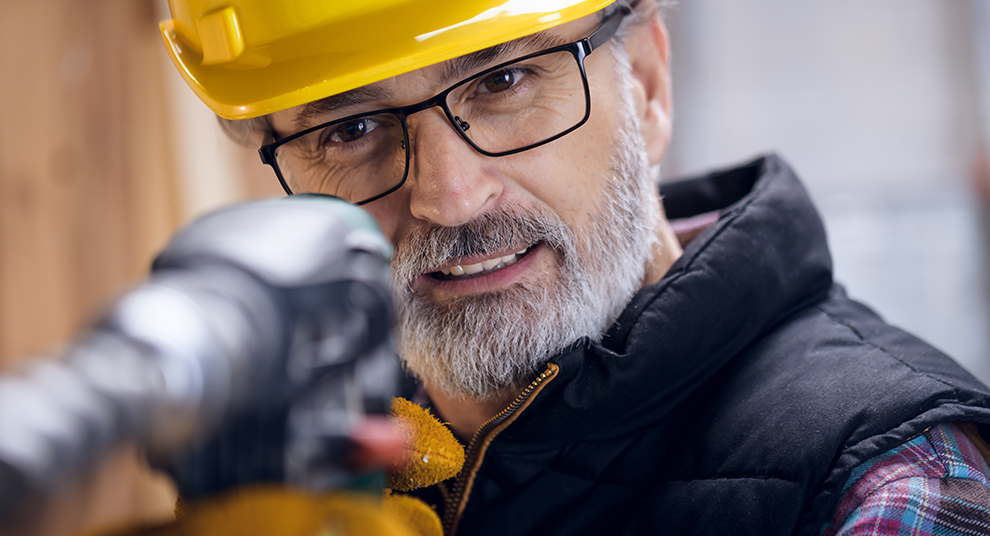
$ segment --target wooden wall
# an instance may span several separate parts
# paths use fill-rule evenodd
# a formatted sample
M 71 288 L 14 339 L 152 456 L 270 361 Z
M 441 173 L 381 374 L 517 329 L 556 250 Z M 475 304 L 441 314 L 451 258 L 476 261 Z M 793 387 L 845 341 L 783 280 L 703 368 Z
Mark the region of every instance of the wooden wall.
M 0 5 L 0 263 L 0 358 L 6 365 L 19 356 L 52 350 L 52 342 L 66 339 L 78 325 L 82 317 L 124 284 L 142 275 L 156 249 L 162 245 L 181 217 L 171 156 L 169 128 L 159 57 L 161 44 L 154 32 L 156 20 L 148 0 L 110 1 L 78 0 L 1 0 Z
M 182 218 L 172 157 L 168 112 L 166 105 L 154 6 L 149 0 L 0 0 L 0 367 L 14 368 L 29 354 L 53 354 L 98 306 L 144 273 L 151 258 Z M 59 508 L 45 513 L 36 534 L 76 534 L 80 529 L 130 519 L 168 516 L 172 502 L 168 485 L 151 477 L 138 461 L 133 449 L 125 449 L 60 493 Z
M 102 304 L 144 275 L 155 252 L 162 247 L 173 230 L 192 213 L 183 169 L 195 167 L 197 162 L 183 161 L 177 150 L 191 125 L 182 119 L 192 113 L 212 129 L 212 117 L 202 104 L 174 94 L 184 90 L 169 64 L 156 29 L 165 2 L 153 0 L 0 0 L 0 370 L 14 369 L 30 355 L 57 355 L 58 349 Z M 57 506 L 44 513 L 42 524 L 14 532 L 53 535 L 75 534 L 84 529 L 138 519 L 158 519 L 170 517 L 175 494 L 166 480 L 152 476 L 131 447 L 124 449 L 58 492 Z M 200 207 L 278 191 L 258 167 L 244 168 L 253 151 L 227 147 L 223 155 L 236 180 L 245 183 L 226 198 L 198 203 Z

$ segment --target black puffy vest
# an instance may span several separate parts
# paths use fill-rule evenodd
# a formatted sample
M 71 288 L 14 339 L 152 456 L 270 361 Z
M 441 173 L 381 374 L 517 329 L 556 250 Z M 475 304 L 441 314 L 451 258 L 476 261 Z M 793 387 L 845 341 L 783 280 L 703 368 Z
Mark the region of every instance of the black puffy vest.
M 800 182 L 779 158 L 770 156 L 737 169 L 663 187 L 665 208 L 671 219 L 720 209 L 719 220 L 694 240 L 662 280 L 639 291 L 602 343 L 580 341 L 552 361 L 560 371 L 489 447 L 475 478 L 457 535 L 692 534 L 815 535 L 830 516 L 852 468 L 939 423 L 957 421 L 990 423 L 990 391 L 948 358 L 916 338 L 886 324 L 875 313 L 848 298 L 833 282 L 823 226 Z M 444 510 L 440 493 L 433 488 L 418 493 Z

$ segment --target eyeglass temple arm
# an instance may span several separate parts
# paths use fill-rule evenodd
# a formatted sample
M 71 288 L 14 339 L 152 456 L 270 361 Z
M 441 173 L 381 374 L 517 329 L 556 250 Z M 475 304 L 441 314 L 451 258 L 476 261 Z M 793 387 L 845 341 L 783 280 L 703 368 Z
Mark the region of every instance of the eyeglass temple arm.
M 605 20 L 599 28 L 586 39 L 590 49 L 588 52 L 593 51 L 612 38 L 615 34 L 624 17 L 632 12 L 632 8 L 625 2 L 620 0 L 613 4 L 614 11 L 605 15 Z
M 263 164 L 268 165 L 272 165 L 273 163 L 268 146 L 276 141 L 272 132 L 266 132 L 264 135 L 261 146 L 258 151 L 260 157 Z

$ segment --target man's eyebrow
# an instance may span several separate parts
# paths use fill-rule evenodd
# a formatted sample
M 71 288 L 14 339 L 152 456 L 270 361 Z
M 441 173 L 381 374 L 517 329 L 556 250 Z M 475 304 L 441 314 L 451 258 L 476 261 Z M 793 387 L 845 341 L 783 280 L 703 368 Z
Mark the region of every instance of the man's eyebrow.
M 333 112 L 341 108 L 357 105 L 373 101 L 384 101 L 390 94 L 379 86 L 371 85 L 361 87 L 311 102 L 306 104 L 294 120 L 296 126 L 302 128 L 306 126 L 306 120 Z
M 462 78 L 474 70 L 503 61 L 509 60 L 510 55 L 519 51 L 535 52 L 563 45 L 569 42 L 561 36 L 545 32 L 533 34 L 471 53 L 449 60 L 444 64 L 440 79 L 440 83 L 445 86 L 450 83 Z
M 439 83 L 444 86 L 462 77 L 467 73 L 502 60 L 507 60 L 509 55 L 521 50 L 533 52 L 567 44 L 565 38 L 546 32 L 540 32 L 458 57 L 444 63 Z M 377 86 L 372 85 L 361 87 L 311 102 L 306 104 L 293 121 L 299 129 L 308 127 L 307 120 L 333 112 L 341 108 L 362 104 L 373 101 L 384 101 L 391 94 Z

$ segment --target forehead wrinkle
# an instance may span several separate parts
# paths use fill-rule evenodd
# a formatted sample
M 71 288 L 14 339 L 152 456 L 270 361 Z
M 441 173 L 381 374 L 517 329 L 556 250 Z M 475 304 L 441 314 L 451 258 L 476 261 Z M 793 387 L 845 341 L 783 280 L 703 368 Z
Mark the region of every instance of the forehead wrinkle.
M 469 72 L 500 61 L 506 61 L 511 54 L 521 51 L 530 53 L 567 44 L 567 40 L 561 36 L 545 31 L 526 36 L 458 57 L 443 63 L 440 78 L 440 84 L 445 85 Z M 392 94 L 377 85 L 371 84 L 305 104 L 293 121 L 297 128 L 305 128 L 307 120 L 348 107 L 375 101 L 386 101 Z
M 374 101 L 384 101 L 390 96 L 389 92 L 377 85 L 368 85 L 317 100 L 306 104 L 294 120 L 297 127 L 304 127 L 306 120 L 344 108 Z
M 439 82 L 444 85 L 463 77 L 468 73 L 486 66 L 508 60 L 510 55 L 521 51 L 531 53 L 569 43 L 564 37 L 546 32 L 541 32 L 519 38 L 505 43 L 501 43 L 488 48 L 449 60 L 443 64 Z

